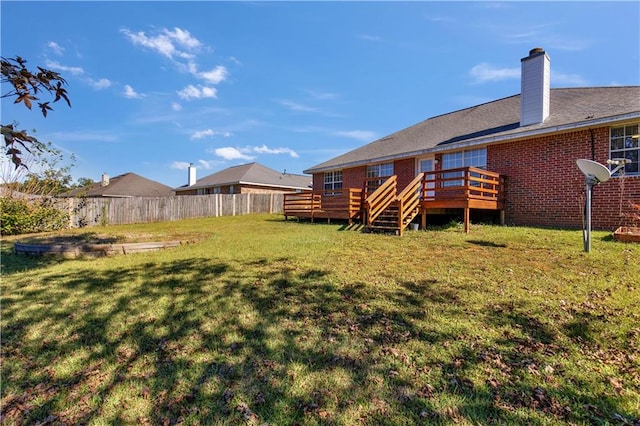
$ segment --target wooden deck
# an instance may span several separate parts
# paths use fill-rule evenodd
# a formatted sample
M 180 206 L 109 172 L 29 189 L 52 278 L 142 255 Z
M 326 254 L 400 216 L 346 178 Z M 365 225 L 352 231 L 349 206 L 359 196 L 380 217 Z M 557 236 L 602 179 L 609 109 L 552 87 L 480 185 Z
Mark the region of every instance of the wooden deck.
M 470 220 L 470 209 L 476 209 L 504 211 L 504 178 L 497 173 L 473 167 L 461 168 L 427 172 L 422 182 L 420 208 L 422 216 L 422 227 L 426 226 L 428 211 L 432 209 L 464 209 L 464 226 L 465 232 L 469 232 Z
M 351 223 L 362 220 L 363 190 L 355 188 L 347 188 L 339 190 L 329 191 L 320 193 L 311 191 L 287 194 L 284 195 L 284 210 L 285 219 L 291 217 L 313 219 L 324 219 L 328 221 L 332 219 L 347 220 Z
M 290 217 L 331 220 L 336 219 L 360 222 L 369 228 L 397 229 L 400 234 L 417 214 L 422 214 L 422 227 L 425 228 L 429 211 L 435 209 L 464 209 L 464 230 L 469 233 L 470 209 L 504 210 L 504 179 L 499 174 L 474 167 L 467 167 L 420 173 L 406 188 L 397 188 L 397 176 L 392 176 L 372 188 L 369 181 L 363 184 L 363 189 L 347 188 L 331 192 L 306 192 L 284 195 L 284 214 L 286 219 Z

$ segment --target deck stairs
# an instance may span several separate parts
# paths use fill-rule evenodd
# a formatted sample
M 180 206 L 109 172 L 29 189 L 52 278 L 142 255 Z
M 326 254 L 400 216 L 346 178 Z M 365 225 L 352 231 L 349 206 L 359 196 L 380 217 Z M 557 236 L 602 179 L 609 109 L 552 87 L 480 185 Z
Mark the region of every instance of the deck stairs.
M 421 186 L 423 174 L 419 174 L 410 184 L 408 184 L 400 194 L 396 194 L 397 190 L 397 176 L 390 176 L 379 188 L 366 198 L 365 203 L 366 216 L 365 231 L 372 232 L 391 233 L 402 236 L 403 232 L 419 212 L 419 204 L 421 192 Z

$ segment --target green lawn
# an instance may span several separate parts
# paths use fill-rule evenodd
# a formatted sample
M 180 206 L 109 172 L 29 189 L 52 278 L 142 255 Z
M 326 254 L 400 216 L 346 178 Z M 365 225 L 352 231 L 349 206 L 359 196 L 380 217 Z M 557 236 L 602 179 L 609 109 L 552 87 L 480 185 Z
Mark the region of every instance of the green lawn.
M 2 349 L 1 386 L 2 424 L 198 424 L 303 425 L 412 424 L 639 424 L 640 416 L 640 245 L 614 242 L 608 233 L 594 231 L 591 253 L 583 253 L 582 232 L 511 227 L 473 226 L 470 235 L 455 227 L 405 233 L 403 237 L 359 233 L 341 225 L 286 222 L 278 214 L 191 220 L 172 223 L 94 228 L 89 231 L 116 237 L 144 235 L 146 240 L 179 239 L 190 242 L 176 249 L 105 258 L 67 260 L 12 255 L 13 237 L 2 240 Z

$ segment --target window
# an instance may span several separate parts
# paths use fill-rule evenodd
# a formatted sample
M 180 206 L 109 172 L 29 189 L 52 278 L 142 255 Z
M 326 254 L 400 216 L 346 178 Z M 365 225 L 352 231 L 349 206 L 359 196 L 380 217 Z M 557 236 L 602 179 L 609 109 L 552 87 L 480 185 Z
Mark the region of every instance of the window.
M 393 162 L 385 163 L 372 165 L 368 165 L 366 169 L 367 189 L 370 194 L 383 184 L 387 177 L 392 176 L 394 173 Z M 375 179 L 380 178 L 382 179 Z
M 482 149 L 471 150 L 463 152 L 464 160 L 464 167 L 475 167 L 485 169 L 487 164 L 487 153 L 486 148 L 480 148 Z
M 640 139 L 638 136 L 640 126 L 637 124 L 610 128 L 610 159 L 626 159 L 631 161 L 625 165 L 624 170 L 626 174 L 638 175 L 640 171 L 639 167 Z M 618 166 L 610 166 L 614 168 Z
M 451 153 L 443 154 L 442 159 L 442 170 L 465 167 L 473 167 L 485 169 L 487 161 L 487 152 L 486 148 L 479 148 L 481 149 L 470 150 Z M 465 173 L 462 171 L 454 172 L 444 173 L 442 177 L 447 178 L 462 177 Z M 465 183 L 461 180 L 452 180 L 443 182 L 443 186 L 460 186 Z
M 386 163 L 371 165 L 367 166 L 366 173 L 366 178 L 387 177 L 392 176 L 394 172 L 393 164 L 392 162 Z
M 338 195 L 341 193 L 334 191 L 342 189 L 342 171 L 334 171 L 330 172 L 326 172 L 324 176 L 324 190 L 326 195 Z

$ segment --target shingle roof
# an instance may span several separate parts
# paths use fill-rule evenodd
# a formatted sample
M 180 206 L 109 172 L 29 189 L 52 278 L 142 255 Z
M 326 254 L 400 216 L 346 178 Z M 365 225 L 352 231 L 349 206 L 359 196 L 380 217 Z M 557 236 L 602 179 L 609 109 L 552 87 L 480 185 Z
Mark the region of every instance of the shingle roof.
M 595 125 L 623 119 L 640 118 L 640 86 L 628 86 L 624 87 L 606 87 L 550 89 L 550 115 L 543 123 L 520 128 L 520 95 L 512 96 L 428 119 L 310 168 L 303 173 L 314 173 L 382 161 L 459 148 L 466 145 L 484 144 Z
M 70 191 L 62 196 L 70 196 L 105 197 L 154 197 L 171 196 L 175 194 L 171 187 L 149 179 L 145 178 L 134 173 L 126 173 L 124 174 L 110 178 L 108 186 L 102 186 L 101 182 L 94 183 L 90 188 L 80 188 Z
M 277 171 L 257 163 L 251 163 L 230 167 L 197 180 L 195 184 L 191 186 L 182 186 L 176 189 L 176 191 L 218 186 L 235 185 L 254 185 L 293 189 L 309 189 L 313 179 L 309 176 L 284 173 Z

